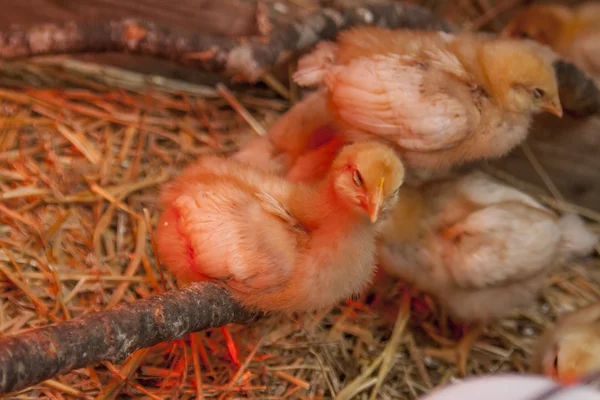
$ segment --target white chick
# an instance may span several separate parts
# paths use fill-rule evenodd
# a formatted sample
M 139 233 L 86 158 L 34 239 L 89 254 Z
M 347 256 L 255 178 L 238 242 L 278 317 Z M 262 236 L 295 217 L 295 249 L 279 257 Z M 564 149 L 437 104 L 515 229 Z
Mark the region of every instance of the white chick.
M 478 336 L 483 326 L 535 301 L 544 283 L 543 278 L 560 262 L 570 257 L 589 254 L 596 243 L 596 236 L 587 229 L 579 217 L 570 214 L 560 218 L 526 194 L 502 184 L 484 173 L 475 171 L 461 177 L 436 181 L 413 188 L 405 186 L 401 189 L 398 203 L 391 215 L 382 225 L 379 243 L 379 258 L 381 267 L 413 284 L 418 288 L 435 296 L 452 317 L 473 326 L 454 351 L 461 373 L 466 373 L 466 359 L 472 344 Z M 449 355 L 448 351 L 428 351 L 433 355 Z

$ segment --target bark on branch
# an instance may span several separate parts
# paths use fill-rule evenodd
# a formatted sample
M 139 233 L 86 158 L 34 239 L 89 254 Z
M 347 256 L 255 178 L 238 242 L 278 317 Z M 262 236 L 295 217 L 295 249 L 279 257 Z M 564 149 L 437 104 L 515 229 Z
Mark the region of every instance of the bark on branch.
M 90 52 L 125 51 L 163 58 L 188 65 L 254 82 L 268 69 L 282 61 L 288 56 L 311 46 L 324 39 L 333 38 L 338 31 L 352 25 L 361 24 L 375 24 L 391 27 L 424 28 L 450 30 L 450 25 L 440 20 L 424 9 L 410 5 L 393 3 L 335 10 L 328 8 L 284 26 L 278 26 L 268 38 L 257 37 L 236 39 L 207 36 L 138 19 L 127 19 L 119 21 L 95 21 L 71 22 L 64 24 L 47 24 L 26 28 L 15 28 L 0 34 L 0 57 L 4 59 L 55 54 Z
M 71 320 L 33 329 L 0 339 L 0 393 L 5 394 L 36 384 L 59 374 L 104 361 L 119 363 L 136 350 L 153 346 L 163 341 L 178 339 L 188 333 L 233 323 L 249 323 L 259 315 L 245 309 L 231 298 L 226 289 L 210 283 L 194 283 L 183 288 L 130 303 L 121 305 L 109 310 L 85 315 Z

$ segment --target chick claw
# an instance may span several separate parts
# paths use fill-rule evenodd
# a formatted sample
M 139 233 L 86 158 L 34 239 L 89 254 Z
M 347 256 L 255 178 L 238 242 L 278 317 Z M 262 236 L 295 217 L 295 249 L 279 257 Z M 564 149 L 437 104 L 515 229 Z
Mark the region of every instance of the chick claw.
M 480 335 L 483 328 L 478 326 L 469 330 L 455 346 L 440 349 L 438 348 L 427 348 L 423 349 L 423 354 L 429 356 L 440 359 L 447 362 L 456 364 L 459 370 L 459 373 L 464 377 L 467 373 L 467 363 L 468 357 L 473 346 Z

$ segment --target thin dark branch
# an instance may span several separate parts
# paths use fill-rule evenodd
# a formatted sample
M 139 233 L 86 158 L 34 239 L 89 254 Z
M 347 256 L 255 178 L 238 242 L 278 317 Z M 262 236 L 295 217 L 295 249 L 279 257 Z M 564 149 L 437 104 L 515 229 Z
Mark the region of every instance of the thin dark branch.
M 75 319 L 25 331 L 12 336 L 3 337 L 0 341 L 0 393 L 9 393 L 41 382 L 59 374 L 104 361 L 119 363 L 136 350 L 153 346 L 164 341 L 182 338 L 185 334 L 232 323 L 249 323 L 258 315 L 245 309 L 231 298 L 227 290 L 210 283 L 194 283 L 179 290 L 175 290 L 134 302 L 120 305 L 110 310 L 88 314 Z
M 361 24 L 376 24 L 389 27 L 424 28 L 450 30 L 450 26 L 422 8 L 405 4 L 393 3 L 335 10 L 331 8 L 325 8 L 314 14 L 275 29 L 269 38 L 260 37 L 235 39 L 207 36 L 171 27 L 161 26 L 153 22 L 136 19 L 127 19 L 119 21 L 95 21 L 71 22 L 64 24 L 47 24 L 26 28 L 15 28 L 0 34 L 0 58 L 7 59 L 43 55 L 88 52 L 126 51 L 154 56 L 201 68 L 211 72 L 223 73 L 244 80 L 255 81 L 268 69 L 282 61 L 288 56 L 316 44 L 320 40 L 333 38 L 338 31 L 352 25 Z

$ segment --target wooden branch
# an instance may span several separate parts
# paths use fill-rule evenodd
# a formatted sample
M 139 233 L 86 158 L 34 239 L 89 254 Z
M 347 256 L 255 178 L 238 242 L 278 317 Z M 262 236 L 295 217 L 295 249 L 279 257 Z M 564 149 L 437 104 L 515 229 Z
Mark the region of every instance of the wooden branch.
M 117 21 L 91 21 L 41 25 L 26 29 L 15 28 L 0 34 L 0 58 L 7 59 L 42 55 L 91 52 L 127 51 L 166 59 L 212 72 L 225 74 L 239 80 L 255 82 L 268 70 L 322 40 L 333 39 L 338 31 L 359 24 L 374 24 L 390 28 L 432 29 L 454 32 L 459 29 L 421 7 L 399 3 L 383 3 L 336 9 L 326 8 L 288 24 L 275 24 L 275 28 L 268 38 L 258 37 L 237 39 L 208 36 L 139 19 L 128 19 Z M 594 83 L 575 66 L 564 61 L 557 61 L 555 65 L 561 89 L 561 99 L 565 112 L 573 116 L 584 117 L 600 113 L 600 93 Z
M 2 13 L 0 13 L 0 30 L 4 30 L 17 23 L 24 26 L 52 22 L 82 21 L 91 19 L 102 20 L 128 18 L 132 17 L 155 21 L 167 26 L 178 26 L 184 29 L 194 30 L 204 34 L 235 37 L 258 34 L 256 19 L 256 0 L 178 0 L 175 8 L 171 2 L 156 0 L 138 0 L 134 1 L 112 0 L 83 0 L 75 1 L 53 0 L 27 0 L 27 4 L 17 0 L 2 1 Z
M 274 30 L 269 38 L 234 39 L 208 36 L 175 28 L 162 26 L 153 22 L 137 19 L 127 19 L 119 21 L 90 21 L 61 24 L 47 24 L 26 28 L 15 28 L 0 34 L 0 58 L 7 59 L 43 55 L 90 52 L 126 51 L 154 56 L 201 68 L 207 71 L 221 73 L 254 82 L 268 69 L 294 54 L 315 44 L 320 40 L 333 38 L 338 31 L 352 25 L 361 24 L 377 24 L 382 26 L 450 30 L 451 26 L 422 8 L 406 4 L 392 3 L 336 10 L 328 8 Z
M 245 309 L 231 298 L 226 289 L 210 283 L 194 283 L 183 288 L 130 303 L 121 305 L 109 310 L 85 315 L 75 319 L 25 331 L 0 339 L 0 393 L 6 394 L 41 382 L 58 374 L 104 361 L 119 363 L 136 350 L 153 346 L 163 341 L 178 339 L 188 333 L 233 323 L 249 323 L 259 315 Z

